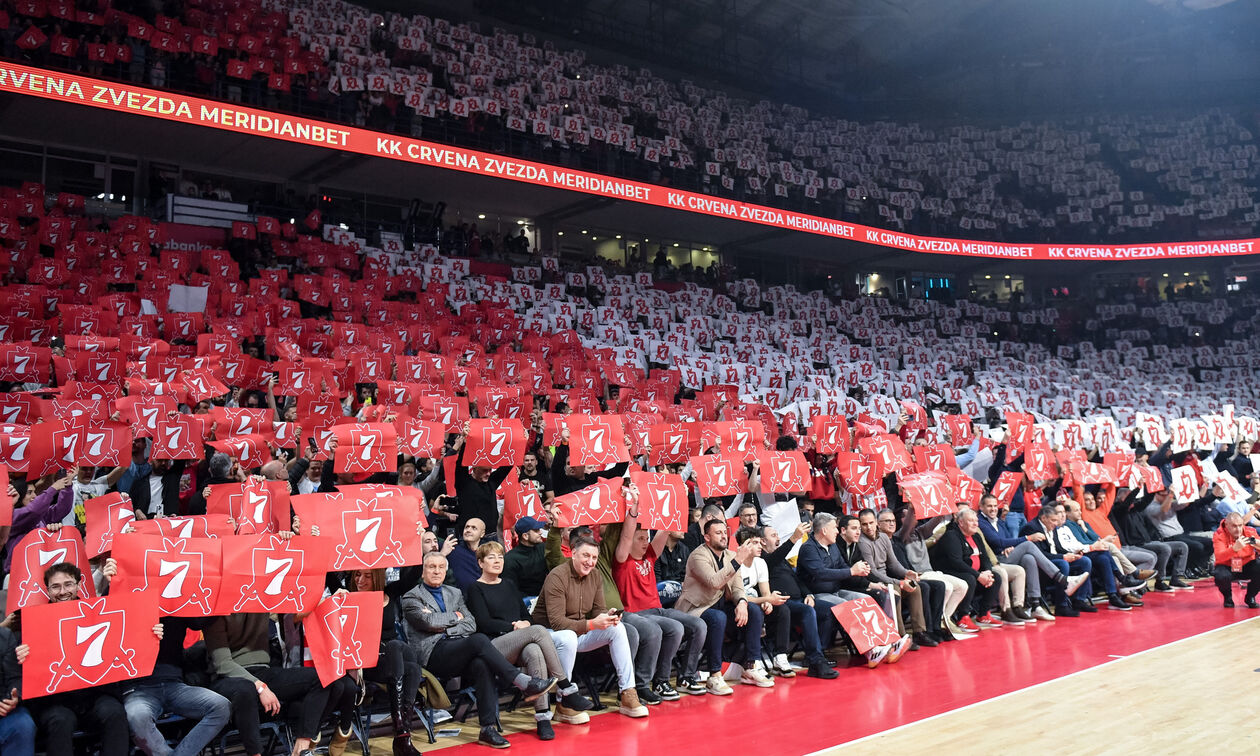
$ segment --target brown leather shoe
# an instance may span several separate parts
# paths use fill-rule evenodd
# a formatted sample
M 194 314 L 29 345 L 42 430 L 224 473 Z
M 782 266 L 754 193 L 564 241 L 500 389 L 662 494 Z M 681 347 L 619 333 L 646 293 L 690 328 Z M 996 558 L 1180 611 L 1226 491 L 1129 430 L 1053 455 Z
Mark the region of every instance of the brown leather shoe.
M 1155 576 L 1158 573 L 1154 570 L 1146 569 L 1145 570 L 1141 570 L 1136 573 L 1136 577 L 1140 580 L 1147 581 Z
M 1132 594 L 1126 594 L 1121 596 L 1121 600 L 1125 603 L 1131 606 L 1138 607 L 1144 606 L 1144 602 L 1139 598 Z

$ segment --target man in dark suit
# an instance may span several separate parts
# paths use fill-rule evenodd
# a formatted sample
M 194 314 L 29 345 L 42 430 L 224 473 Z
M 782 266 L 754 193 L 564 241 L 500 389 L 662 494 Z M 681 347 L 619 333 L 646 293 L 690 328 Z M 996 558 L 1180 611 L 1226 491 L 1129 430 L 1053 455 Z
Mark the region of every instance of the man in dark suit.
M 1036 545 L 1043 550 L 1050 559 L 1061 571 L 1070 576 L 1084 575 L 1087 579 L 1080 584 L 1076 596 L 1092 596 L 1093 588 L 1089 570 L 1091 563 L 1078 554 L 1069 553 L 1059 541 L 1056 534 L 1060 517 L 1064 517 L 1062 504 L 1054 500 L 1042 507 L 1037 518 L 1023 526 L 1020 531 L 1021 536 L 1039 533 L 1044 534 L 1045 538 L 1037 541 Z M 1056 603 L 1055 612 L 1056 617 L 1079 616 L 1080 612 L 1096 612 L 1097 608 L 1084 599 L 1070 597 L 1060 589 L 1052 587 Z
M 978 541 L 979 524 L 976 512 L 969 508 L 962 508 L 928 553 L 934 569 L 965 581 L 968 589 L 953 618 L 946 618 L 947 628 L 957 636 L 979 632 L 980 628 L 970 619 L 972 614 L 983 616 L 998 603 L 1001 586 L 992 572 L 992 564 L 986 551 Z

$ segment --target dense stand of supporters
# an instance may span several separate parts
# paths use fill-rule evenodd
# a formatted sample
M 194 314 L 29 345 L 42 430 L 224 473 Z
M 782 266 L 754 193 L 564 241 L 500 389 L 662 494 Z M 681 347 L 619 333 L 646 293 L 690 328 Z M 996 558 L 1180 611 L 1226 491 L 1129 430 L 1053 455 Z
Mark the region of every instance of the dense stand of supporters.
M 371 380 L 325 373 L 320 390 L 343 421 L 397 418 L 418 406 L 390 398 L 409 356 L 450 360 L 425 380 L 434 396 L 473 398 L 471 417 L 493 417 L 501 408 L 477 383 L 518 386 L 527 438 L 521 464 L 492 468 L 463 459 L 470 425 L 455 424 L 432 457 L 402 453 L 365 481 L 410 490 L 426 518 L 423 562 L 400 568 L 327 573 L 327 592 L 380 591 L 384 602 L 379 663 L 324 684 L 309 665 L 299 616 L 238 613 L 201 619 L 166 616 L 151 630 L 161 639 L 156 666 L 148 677 L 47 696 L 23 696 L 22 661 L 47 638 L 23 636 L 20 610 L 0 630 L 4 698 L 0 703 L 0 747 L 7 753 L 71 754 L 77 737 L 118 756 L 135 744 L 148 754 L 193 754 L 232 729 L 247 754 L 264 752 L 263 721 L 284 720 L 298 756 L 327 738 L 333 756 L 345 750 L 368 688 L 380 684 L 392 722 L 394 754 L 411 754 L 417 710 L 430 717 L 455 677 L 472 690 L 483 744 L 507 747 L 497 725 L 504 694 L 515 693 L 534 710 L 539 738 L 554 738 L 553 724 L 586 725 L 596 692 L 577 682 L 605 679 L 621 715 L 640 718 L 687 695 L 733 695 L 735 685 L 768 688 L 801 674 L 834 680 L 838 660 L 872 668 L 901 661 L 907 653 L 1014 625 L 1145 607 L 1144 594 L 1188 590 L 1210 575 L 1231 607 L 1234 581 L 1246 581 L 1245 604 L 1256 608 L 1255 479 L 1246 393 L 1232 382 L 1247 363 L 1207 359 L 1188 345 L 1160 353 L 1187 381 L 1176 400 L 1207 414 L 1203 397 L 1241 396 L 1224 434 L 1185 450 L 1106 394 L 1110 384 L 1080 385 L 1069 406 L 1027 381 L 1008 385 L 1002 351 L 977 349 L 958 384 L 944 385 L 913 372 L 918 345 L 889 358 L 864 322 L 848 322 L 857 361 L 872 360 L 838 397 L 742 369 L 732 376 L 740 390 L 710 394 L 732 360 L 696 364 L 693 343 L 646 344 L 637 366 L 593 343 L 551 351 L 546 381 L 497 383 L 511 356 L 564 345 L 569 322 L 593 335 L 603 326 L 560 319 L 532 322 L 538 304 L 515 290 L 526 327 L 476 330 L 487 346 L 472 346 L 455 313 L 490 317 L 467 302 L 399 293 L 404 308 L 423 311 L 413 341 L 378 345 L 391 367 Z M 21 232 L 8 282 L 22 308 L 66 285 L 43 320 L 7 307 L 3 325 L 15 334 L 4 347 L 5 401 L 45 400 L 0 430 L 7 437 L 76 412 L 58 403 L 89 385 L 117 423 L 128 398 L 173 395 L 171 415 L 212 415 L 222 408 L 259 408 L 273 427 L 261 456 L 233 455 L 206 444 L 196 459 L 156 460 L 143 421 L 122 464 L 19 472 L 8 454 L 14 514 L 5 538 L 7 567 L 17 543 L 34 530 L 89 527 L 89 500 L 122 491 L 137 520 L 204 514 L 215 487 L 262 478 L 301 494 L 332 492 L 366 478 L 336 467 L 336 439 L 306 444 L 313 431 L 284 433 L 309 397 L 276 380 L 295 364 L 326 365 L 363 356 L 323 339 L 289 342 L 233 325 L 234 296 L 211 302 L 196 330 L 178 332 L 175 312 L 141 315 L 140 300 L 156 301 L 155 277 L 202 285 L 212 271 L 249 286 L 271 312 L 294 304 L 307 324 L 353 340 L 364 333 L 337 325 L 374 317 L 322 299 L 296 280 L 332 267 L 323 257 L 225 260 L 212 254 L 177 262 L 144 240 L 132 254 L 168 265 L 82 279 L 37 271 L 41 264 L 94 252 L 109 261 L 146 227 L 125 219 L 110 230 L 70 229 L 81 247 L 38 236 L 49 218 L 83 219 L 45 207 L 15 211 Z M 606 466 L 570 465 L 571 428 L 548 432 L 551 415 L 643 412 L 671 420 L 704 424 L 735 419 L 760 425 L 766 449 L 809 452 L 808 490 L 763 492 L 759 462 L 748 462 L 743 492 L 707 498 L 690 463 L 654 464 L 647 438 L 627 422 L 627 458 Z M 929 466 L 963 470 L 984 492 L 952 487 L 959 511 L 920 520 L 905 490 L 909 467 L 861 489 L 841 453 L 820 453 L 811 417 L 849 414 L 842 446 L 856 449 L 869 436 L 894 437 L 915 453 L 945 444 L 949 456 Z M 732 312 L 713 306 L 700 322 L 717 336 L 724 318 L 758 313 L 778 348 L 805 347 L 795 359 L 818 368 L 832 353 L 795 341 L 792 319 L 807 300 L 742 281 L 726 285 Z M 639 469 L 681 475 L 690 503 L 685 531 L 650 531 L 639 525 L 643 496 L 628 474 Z M 374 265 L 423 271 L 428 292 L 486 283 L 433 253 L 416 269 L 402 256 L 361 249 L 337 260 L 346 279 L 371 280 Z M 196 398 L 187 361 L 164 381 L 145 364 L 153 347 L 194 363 L 210 342 L 219 361 L 246 355 L 261 361 L 249 381 L 232 382 L 223 361 L 210 368 L 223 387 Z M 623 522 L 562 528 L 556 500 L 611 481 L 627 498 Z M 892 641 L 856 654 L 831 608 L 870 596 L 900 629 Z M 85 573 L 73 563 L 50 564 L 41 577 L 53 603 L 107 592 L 119 568 L 107 552 Z M 1063 415 L 1040 441 L 1062 454 L 1029 466 L 1033 448 L 1008 414 L 1016 402 Z M 692 317 L 673 308 L 635 310 L 629 303 L 602 306 L 660 341 Z M 1149 332 L 1094 329 L 1097 346 L 1142 369 Z M 1221 302 L 1147 314 L 1222 323 L 1247 319 L 1246 305 Z M 501 499 L 508 477 L 537 493 L 541 507 L 506 527 Z M 80 358 L 121 350 L 128 369 L 89 384 Z M 922 337 L 922 311 L 885 302 L 850 312 L 897 317 Z M 1053 360 L 1065 381 L 1095 354 L 1084 341 Z M 1133 455 L 1108 482 L 1086 484 L 1098 461 L 1129 448 Z M 22 349 L 52 343 L 39 367 L 15 366 Z M 286 511 L 279 515 L 284 536 L 317 533 Z M 647 392 L 646 367 L 683 376 Z M 742 344 L 693 334 L 704 353 Z M 607 302 L 599 274 L 588 268 L 587 295 Z M 1138 316 L 1133 304 L 1094 313 L 1103 320 Z M 1090 417 L 1099 404 L 1116 407 L 1120 426 Z M 897 392 L 902 381 L 914 389 L 901 405 L 879 391 Z M 1192 495 L 1179 488 L 1187 465 L 1197 471 Z M 949 423 L 971 401 L 978 422 Z M 5 197 L 20 207 L 34 189 L 26 187 Z M 588 360 L 581 371 L 562 370 L 574 354 Z M 801 331 L 825 335 L 832 326 L 819 320 Z M 1001 486 L 1004 473 L 1023 481 L 1018 492 Z M 553 305 L 579 304 L 576 286 Z M 1032 309 L 1019 319 L 1033 328 L 1040 314 Z M 696 301 L 716 301 L 691 283 Z M 548 269 L 546 280 L 573 280 Z
M 501 152 L 923 234 L 1014 241 L 1118 242 L 1254 235 L 1260 216 L 1252 187 L 1259 168 L 1252 116 L 1214 110 L 1191 117 L 1107 115 L 1000 127 L 852 121 L 818 115 L 784 103 L 747 101 L 688 81 L 666 79 L 647 70 L 588 62 L 585 53 L 509 32 L 422 16 L 382 15 L 340 0 L 190 0 L 162 4 L 89 0 L 6 0 L 0 19 L 4 55 L 46 65 L 329 118 L 381 130 L 494 149 Z

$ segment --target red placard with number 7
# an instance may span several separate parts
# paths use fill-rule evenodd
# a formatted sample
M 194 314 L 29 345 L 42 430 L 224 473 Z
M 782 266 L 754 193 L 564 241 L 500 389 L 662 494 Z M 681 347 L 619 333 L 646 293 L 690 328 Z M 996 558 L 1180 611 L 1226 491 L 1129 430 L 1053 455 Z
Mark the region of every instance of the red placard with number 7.
M 623 521 L 625 513 L 621 479 L 605 480 L 572 493 L 557 497 L 553 500 L 556 517 L 555 527 L 570 527 L 576 525 L 595 525 Z
M 463 454 L 463 464 L 470 466 L 481 466 L 495 468 L 520 464 L 523 460 L 526 436 L 523 426 L 519 420 L 509 419 L 496 420 L 486 419 L 475 419 L 470 421 L 468 434 Z
M 637 521 L 643 527 L 650 530 L 664 530 L 670 532 L 683 532 L 686 528 L 686 518 L 688 510 L 688 498 L 686 486 L 680 475 L 659 473 L 631 472 L 630 480 L 639 490 L 638 516 Z
M 27 608 L 22 616 L 24 635 L 30 645 L 30 654 L 23 666 L 23 697 L 30 698 L 93 687 L 112 682 L 141 678 L 151 674 L 158 652 L 159 640 L 152 631 L 158 620 L 157 599 L 152 594 L 128 593 L 103 598 L 68 601 Z
M 818 416 L 812 419 L 810 436 L 814 441 L 816 451 L 821 454 L 832 454 L 850 451 L 849 427 L 846 418 L 842 416 Z
M 362 474 L 396 471 L 398 461 L 397 434 L 394 425 L 386 423 L 355 423 L 332 427 L 332 431 L 338 444 L 335 454 L 336 471 L 341 473 Z
M 890 644 L 899 638 L 895 624 L 871 597 L 865 596 L 832 607 L 831 611 L 852 641 L 858 653 L 864 654 L 872 648 Z
M 954 491 L 945 474 L 936 472 L 927 472 L 904 476 L 899 483 L 904 494 L 914 507 L 917 518 L 921 521 L 954 513 L 957 509 L 954 499 Z

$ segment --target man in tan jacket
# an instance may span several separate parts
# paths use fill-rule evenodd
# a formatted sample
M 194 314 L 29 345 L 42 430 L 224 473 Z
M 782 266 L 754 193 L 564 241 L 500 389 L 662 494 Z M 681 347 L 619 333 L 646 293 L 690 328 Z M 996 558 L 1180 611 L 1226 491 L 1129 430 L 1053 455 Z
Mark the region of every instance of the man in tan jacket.
M 757 675 L 766 676 L 757 663 L 761 658 L 760 646 L 764 615 L 762 611 L 750 612 L 739 575 L 739 563 L 747 560 L 753 550 L 752 541 L 747 541 L 736 551 L 727 550 L 728 539 L 727 522 L 713 519 L 704 524 L 704 543 L 689 556 L 680 596 L 675 606 L 679 610 L 700 617 L 707 625 L 706 647 L 709 673 L 706 683 L 707 692 L 716 695 L 729 695 L 733 692 L 721 674 L 722 648 L 727 623 L 733 621 L 743 634 L 745 646 L 744 683 L 760 685 Z
M 570 538 L 571 559 L 562 562 L 550 571 L 545 580 L 532 616 L 532 621 L 554 630 L 571 630 L 578 635 L 577 652 L 585 652 L 607 645 L 618 677 L 620 695 L 619 712 L 633 718 L 648 716 L 648 710 L 639 700 L 635 686 L 634 666 L 625 626 L 621 624 L 621 610 L 606 610 L 602 577 L 595 569 L 599 556 L 599 548 L 589 535 L 575 535 Z M 587 714 L 558 707 L 556 719 L 561 722 L 575 724 L 590 720 Z

